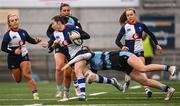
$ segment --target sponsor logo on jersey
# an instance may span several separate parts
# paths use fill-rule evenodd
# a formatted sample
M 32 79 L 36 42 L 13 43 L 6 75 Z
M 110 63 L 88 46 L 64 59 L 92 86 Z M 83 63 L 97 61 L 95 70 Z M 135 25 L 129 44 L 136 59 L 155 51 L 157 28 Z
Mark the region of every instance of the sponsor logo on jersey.
M 23 36 L 25 36 L 25 33 L 23 33 Z
M 131 28 L 129 28 L 128 27 L 127 32 L 131 31 Z
M 142 29 L 142 27 L 139 27 L 140 32 Z
M 11 38 L 14 39 L 18 37 L 16 35 Z
M 56 39 L 59 39 L 61 37 L 57 36 L 56 35 Z

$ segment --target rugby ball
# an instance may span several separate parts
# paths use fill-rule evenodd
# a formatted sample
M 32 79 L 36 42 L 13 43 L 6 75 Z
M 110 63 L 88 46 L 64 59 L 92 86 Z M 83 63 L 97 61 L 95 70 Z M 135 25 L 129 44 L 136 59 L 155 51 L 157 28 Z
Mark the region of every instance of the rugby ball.
M 82 45 L 83 44 L 83 40 L 81 39 L 74 39 L 76 40 L 71 40 L 72 43 L 78 46 Z M 81 34 L 77 31 L 74 30 L 70 32 L 70 36 L 80 35 Z

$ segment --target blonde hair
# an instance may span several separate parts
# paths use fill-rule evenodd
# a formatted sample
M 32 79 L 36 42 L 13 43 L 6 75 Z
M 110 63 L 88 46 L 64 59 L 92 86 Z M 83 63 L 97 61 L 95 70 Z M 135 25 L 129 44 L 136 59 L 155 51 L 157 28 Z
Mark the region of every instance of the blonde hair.
M 15 14 L 8 14 L 7 17 L 7 24 L 9 28 L 10 26 L 10 17 L 15 16 L 19 17 Z
M 129 11 L 133 11 L 136 15 L 136 10 L 133 8 L 127 8 L 129 9 L 125 9 L 121 15 L 119 19 L 119 23 L 122 25 L 127 21 L 126 12 Z

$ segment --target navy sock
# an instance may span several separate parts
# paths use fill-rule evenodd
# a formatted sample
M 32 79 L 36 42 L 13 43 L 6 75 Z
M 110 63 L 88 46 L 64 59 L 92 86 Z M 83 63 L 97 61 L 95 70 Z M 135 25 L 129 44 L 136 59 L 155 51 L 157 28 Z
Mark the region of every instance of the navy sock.
M 164 92 L 168 92 L 168 89 L 171 88 L 167 85 L 164 86 L 160 89 Z
M 97 83 L 101 83 L 112 84 L 112 80 L 108 78 L 104 77 L 100 75 L 98 75 L 98 79 L 99 79 L 97 82 Z

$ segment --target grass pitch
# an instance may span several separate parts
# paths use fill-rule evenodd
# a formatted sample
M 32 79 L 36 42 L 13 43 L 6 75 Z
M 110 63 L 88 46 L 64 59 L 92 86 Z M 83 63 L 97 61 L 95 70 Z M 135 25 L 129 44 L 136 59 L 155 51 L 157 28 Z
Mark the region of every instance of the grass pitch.
M 131 82 L 130 89 L 125 93 L 120 92 L 116 90 L 116 88 L 110 85 L 98 84 L 92 83 L 94 84 L 87 84 L 87 90 L 86 88 L 87 94 L 87 101 L 79 101 L 77 100 L 75 94 L 74 89 L 75 88 L 71 87 L 70 91 L 71 100 L 67 101 L 58 101 L 62 98 L 59 99 L 55 98 L 55 83 L 53 82 L 38 82 L 37 84 L 39 92 L 40 100 L 34 100 L 32 99 L 32 95 L 28 88 L 26 83 L 24 82 L 18 84 L 14 82 L 0 82 L 0 105 L 24 105 L 28 106 L 33 105 L 33 106 L 46 105 L 99 105 L 104 106 L 108 105 L 113 106 L 111 105 L 132 106 L 163 106 L 167 105 L 172 106 L 180 106 L 180 81 L 162 81 L 165 83 L 169 85 L 174 87 L 176 90 L 176 92 L 171 101 L 164 101 L 164 99 L 165 93 L 162 92 L 158 90 L 152 89 L 153 91 L 153 95 L 151 98 L 147 98 L 145 94 L 144 89 L 138 84 L 134 82 Z

